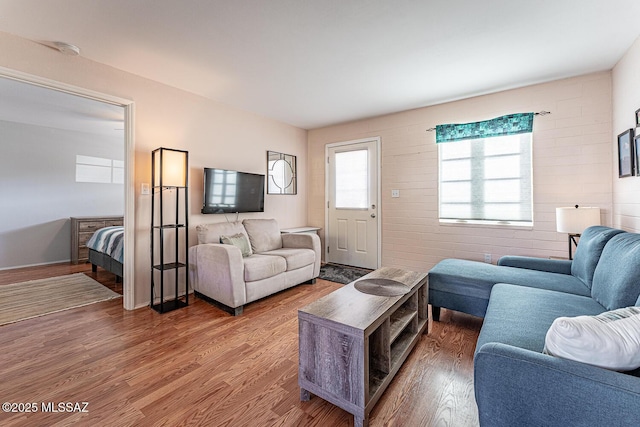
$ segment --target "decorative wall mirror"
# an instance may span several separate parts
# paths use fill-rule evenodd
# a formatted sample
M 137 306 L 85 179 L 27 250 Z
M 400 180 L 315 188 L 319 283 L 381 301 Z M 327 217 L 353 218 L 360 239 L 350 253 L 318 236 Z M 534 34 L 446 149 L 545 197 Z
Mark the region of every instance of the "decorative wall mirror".
M 286 154 L 272 151 L 267 151 L 267 158 L 268 181 L 267 190 L 267 194 L 285 194 L 290 195 L 297 194 L 297 173 L 296 156 Z

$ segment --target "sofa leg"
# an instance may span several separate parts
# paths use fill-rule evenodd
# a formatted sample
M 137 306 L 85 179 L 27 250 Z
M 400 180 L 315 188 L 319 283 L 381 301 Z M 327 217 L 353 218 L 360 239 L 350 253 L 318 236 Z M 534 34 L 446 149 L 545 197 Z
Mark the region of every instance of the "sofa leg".
M 305 284 L 309 284 L 311 285 L 316 284 L 316 278 L 314 278 L 309 280 L 305 282 L 303 283 Z
M 220 309 L 234 316 L 240 316 L 243 312 L 243 306 L 235 307 L 231 307 L 217 301 L 197 291 L 194 291 L 194 295 L 199 298 Z
M 435 321 L 439 321 L 440 319 L 440 314 L 441 308 L 432 305 L 432 319 Z

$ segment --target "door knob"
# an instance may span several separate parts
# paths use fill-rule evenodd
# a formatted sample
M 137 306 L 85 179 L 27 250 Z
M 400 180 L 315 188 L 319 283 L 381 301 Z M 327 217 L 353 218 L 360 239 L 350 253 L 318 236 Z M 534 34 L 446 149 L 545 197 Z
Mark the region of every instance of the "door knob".
M 370 217 L 371 215 L 371 218 L 375 218 L 376 216 L 376 214 L 375 213 L 371 213 Z

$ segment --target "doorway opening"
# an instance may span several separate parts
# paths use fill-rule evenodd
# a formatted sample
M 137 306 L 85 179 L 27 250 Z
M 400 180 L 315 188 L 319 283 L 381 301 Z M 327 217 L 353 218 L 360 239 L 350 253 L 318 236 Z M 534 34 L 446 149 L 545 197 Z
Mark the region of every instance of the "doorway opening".
M 112 106 L 117 106 L 124 109 L 124 128 L 120 130 L 123 134 L 124 142 L 124 164 L 121 172 L 115 170 L 115 179 L 120 180 L 124 183 L 124 235 L 123 308 L 131 310 L 135 308 L 134 276 L 135 272 L 134 265 L 134 232 L 135 228 L 134 191 L 134 133 L 133 129 L 134 107 L 133 101 L 124 99 L 40 77 L 6 68 L 0 67 L 0 77 L 22 83 L 76 96 L 82 99 L 88 99 L 96 101 Z M 73 114 L 73 110 L 60 106 L 55 111 L 60 114 Z M 114 170 L 112 162 L 111 173 L 114 180 Z

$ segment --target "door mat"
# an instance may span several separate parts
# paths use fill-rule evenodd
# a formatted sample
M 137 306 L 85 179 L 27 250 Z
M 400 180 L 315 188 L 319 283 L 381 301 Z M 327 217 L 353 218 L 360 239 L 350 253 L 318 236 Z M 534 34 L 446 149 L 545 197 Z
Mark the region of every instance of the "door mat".
M 369 273 L 374 270 L 335 264 L 324 264 L 320 269 L 319 278 L 337 283 L 346 284 L 350 283 Z

